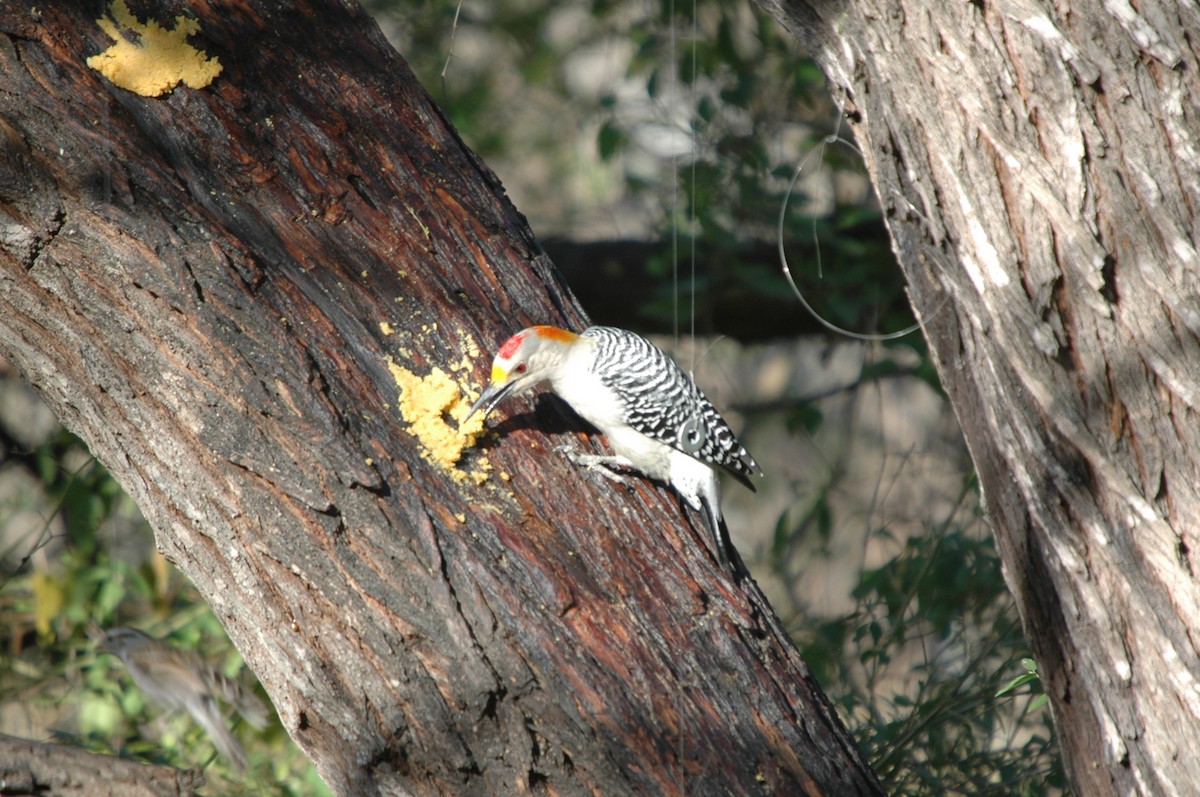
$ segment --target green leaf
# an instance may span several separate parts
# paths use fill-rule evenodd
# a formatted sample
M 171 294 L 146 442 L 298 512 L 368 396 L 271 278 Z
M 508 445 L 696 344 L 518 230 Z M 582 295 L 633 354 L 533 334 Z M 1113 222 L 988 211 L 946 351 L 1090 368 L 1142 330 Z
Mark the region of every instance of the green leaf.
M 598 149 L 601 159 L 606 161 L 612 159 L 624 146 L 626 139 L 625 133 L 612 123 L 606 123 L 601 126 L 598 135 Z

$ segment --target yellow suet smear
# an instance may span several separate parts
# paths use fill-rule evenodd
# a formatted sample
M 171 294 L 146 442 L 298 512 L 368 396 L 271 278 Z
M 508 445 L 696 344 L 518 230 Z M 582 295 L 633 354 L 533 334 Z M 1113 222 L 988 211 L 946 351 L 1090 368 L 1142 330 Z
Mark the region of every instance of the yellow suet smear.
M 105 76 L 116 85 L 144 96 L 158 96 L 172 90 L 180 81 L 195 89 L 207 87 L 223 69 L 218 60 L 189 45 L 186 40 L 200 30 L 199 22 L 182 16 L 176 17 L 174 30 L 168 30 L 151 20 L 143 24 L 130 11 L 125 0 L 115 0 L 109 11 L 111 18 L 98 18 L 97 23 L 115 43 L 107 50 L 87 59 L 87 65 Z
M 479 413 L 465 421 L 471 403 L 455 380 L 439 368 L 434 367 L 428 376 L 420 377 L 388 358 L 388 367 L 401 391 L 399 403 L 400 415 L 423 446 L 423 456 L 450 471 L 455 479 L 461 481 L 469 478 L 479 483 L 486 481 L 490 463 L 484 458 L 480 458 L 479 469 L 468 473 L 455 467 L 466 449 L 472 447 L 484 430 L 484 417 Z

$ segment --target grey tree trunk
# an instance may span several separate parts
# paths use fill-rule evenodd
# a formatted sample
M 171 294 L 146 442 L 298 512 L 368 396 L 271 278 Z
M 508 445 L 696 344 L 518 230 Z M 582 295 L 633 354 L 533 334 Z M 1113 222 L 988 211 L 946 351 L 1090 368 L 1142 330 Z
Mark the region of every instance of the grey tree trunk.
M 1195 47 L 1200 15 L 1194 2 L 949 2 L 926 0 L 796 3 L 759 0 L 816 56 L 844 107 L 872 172 L 915 305 L 974 457 L 1004 566 L 1048 693 L 1073 786 L 1077 794 L 1194 794 L 1200 779 L 1200 758 L 1193 754 L 1200 725 L 1200 539 L 1200 422 L 1200 254 L 1200 68 Z
M 463 145 L 367 16 L 350 2 L 321 1 L 134 4 L 169 27 L 178 13 L 200 21 L 193 42 L 224 67 L 213 84 L 146 98 L 113 85 L 85 64 L 112 42 L 96 23 L 93 3 L 0 4 L 0 353 L 16 365 L 137 501 L 156 530 L 159 547 L 196 583 L 271 696 L 285 726 L 338 794 L 880 794 L 877 782 L 753 583 L 729 581 L 709 555 L 700 518 L 684 515 L 666 489 L 642 482 L 631 491 L 581 478 L 553 445 L 591 445 L 545 400 L 501 425 L 503 436 L 486 444 L 490 475 L 475 450 L 455 469 L 433 462 L 399 414 L 395 364 L 420 379 L 440 369 L 462 386 L 481 386 L 493 348 L 510 333 L 534 321 L 580 326 L 585 320 L 492 175 Z

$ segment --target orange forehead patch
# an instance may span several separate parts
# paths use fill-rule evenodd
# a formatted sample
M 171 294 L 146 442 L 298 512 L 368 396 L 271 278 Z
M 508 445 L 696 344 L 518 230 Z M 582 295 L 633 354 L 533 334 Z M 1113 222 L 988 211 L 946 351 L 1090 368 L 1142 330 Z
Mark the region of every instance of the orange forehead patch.
M 532 328 L 539 337 L 562 342 L 570 342 L 576 339 L 579 335 L 564 329 L 547 325 L 539 325 Z

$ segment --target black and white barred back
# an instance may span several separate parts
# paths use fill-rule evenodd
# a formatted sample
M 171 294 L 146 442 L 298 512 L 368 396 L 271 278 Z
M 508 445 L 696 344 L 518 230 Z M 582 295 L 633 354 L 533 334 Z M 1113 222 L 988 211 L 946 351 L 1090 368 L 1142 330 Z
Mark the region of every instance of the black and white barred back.
M 614 327 L 592 326 L 581 334 L 597 342 L 596 354 L 592 369 L 602 382 L 619 395 L 628 409 L 626 422 L 637 431 L 706 463 L 724 468 L 753 491 L 755 487 L 749 477 L 762 475 L 761 468 L 736 438 L 730 427 L 690 377 L 665 353 L 641 336 Z

